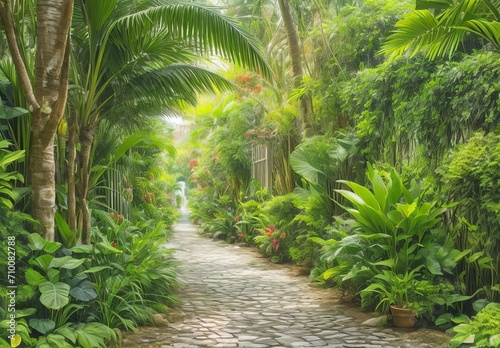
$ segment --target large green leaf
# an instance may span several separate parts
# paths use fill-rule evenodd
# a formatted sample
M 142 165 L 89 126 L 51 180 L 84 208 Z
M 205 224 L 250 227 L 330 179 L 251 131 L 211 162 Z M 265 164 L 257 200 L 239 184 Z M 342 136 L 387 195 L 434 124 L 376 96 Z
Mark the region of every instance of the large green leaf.
M 44 319 L 34 318 L 29 320 L 29 326 L 36 330 L 44 335 L 45 335 L 55 329 L 55 322 L 49 319 Z
M 52 255 L 46 254 L 47 255 L 43 255 L 36 258 L 34 260 L 32 259 L 29 260 L 29 264 L 32 265 L 40 267 L 43 271 L 47 272 L 50 266 L 50 264 L 54 258 Z
M 51 262 L 50 267 L 53 268 L 74 269 L 82 265 L 85 261 L 85 259 L 76 259 L 70 256 L 63 256 L 65 257 L 58 258 L 54 258 Z
M 59 212 L 56 211 L 55 218 L 56 225 L 58 229 L 60 235 L 63 241 L 63 243 L 66 248 L 70 248 L 74 246 L 76 243 L 76 235 L 70 228 L 67 222 L 66 221 Z
M 293 170 L 298 174 L 308 181 L 312 183 L 318 183 L 318 174 L 324 174 L 322 171 L 315 167 L 310 163 L 310 156 L 306 150 L 306 149 L 302 147 L 298 147 L 291 153 L 289 158 L 290 164 Z
M 81 282 L 75 287 L 70 289 L 70 295 L 79 300 L 86 302 L 90 301 L 97 298 L 97 293 L 96 293 L 94 285 L 89 281 L 85 280 Z
M 30 243 L 29 245 L 32 250 L 41 251 L 41 250 L 45 251 L 49 253 L 53 253 L 58 250 L 62 245 L 61 243 L 48 241 L 36 233 L 33 233 L 28 236 L 28 239 Z
M 378 201 L 376 197 L 365 187 L 356 183 L 340 180 L 339 179 L 338 183 L 343 183 L 349 186 L 354 192 L 351 196 L 349 193 L 350 198 L 346 197 L 354 204 L 359 204 L 362 202 L 367 205 L 376 210 L 381 211 L 381 206 Z M 354 197 L 357 196 L 358 198 Z M 347 192 L 349 191 L 344 191 Z
M 379 209 L 385 213 L 387 208 L 387 201 L 388 191 L 386 186 L 381 177 L 373 168 L 369 163 L 368 165 L 368 176 L 372 185 L 373 193 L 379 205 Z M 371 206 L 375 209 L 376 207 Z
M 69 303 L 69 297 L 70 285 L 60 282 L 54 284 L 50 282 L 46 282 L 39 285 L 39 289 L 41 293 L 40 302 L 46 307 L 50 309 L 59 309 L 63 307 Z
M 47 279 L 34 269 L 31 268 L 26 271 L 25 276 L 27 283 L 32 286 L 37 286 L 47 281 Z

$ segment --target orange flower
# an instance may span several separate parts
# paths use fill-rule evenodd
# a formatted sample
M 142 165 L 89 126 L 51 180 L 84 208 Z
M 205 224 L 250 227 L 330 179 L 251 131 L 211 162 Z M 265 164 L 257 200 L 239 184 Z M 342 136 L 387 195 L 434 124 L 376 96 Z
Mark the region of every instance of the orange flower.
M 284 239 L 286 236 L 285 232 L 282 232 L 280 235 L 280 239 Z

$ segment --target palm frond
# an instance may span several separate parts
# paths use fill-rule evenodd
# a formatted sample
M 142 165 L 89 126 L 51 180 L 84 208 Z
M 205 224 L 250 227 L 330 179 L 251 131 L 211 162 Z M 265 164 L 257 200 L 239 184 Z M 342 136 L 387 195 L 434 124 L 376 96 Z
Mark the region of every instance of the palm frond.
M 110 31 L 116 31 L 120 33 L 127 33 L 130 42 L 142 40 L 145 32 L 155 32 L 159 30 L 167 30 L 174 39 L 181 39 L 198 54 L 220 56 L 238 64 L 259 72 L 268 79 L 271 75 L 271 71 L 255 39 L 235 21 L 219 13 L 215 9 L 195 4 L 162 4 L 122 17 L 116 21 Z
M 446 0 L 419 0 L 417 4 L 417 10 L 410 13 L 402 20 L 396 23 L 397 30 L 389 37 L 381 51 L 393 59 L 401 56 L 407 51 L 412 51 L 412 56 L 421 50 L 425 51 L 428 58 L 433 59 L 437 57 L 450 56 L 456 51 L 468 31 L 480 36 L 490 42 L 498 49 L 500 40 L 499 29 L 500 22 L 491 19 L 500 17 L 499 7 L 500 1 L 496 0 L 462 0 L 458 1 Z M 436 16 L 427 9 L 435 9 L 439 11 Z
M 483 20 L 469 20 L 462 28 L 474 33 L 482 37 L 488 41 L 500 52 L 500 22 L 491 22 Z
M 394 33 L 390 35 L 381 50 L 383 53 L 389 55 L 390 60 L 401 56 L 407 51 L 412 51 L 412 56 L 416 54 L 419 50 L 428 45 L 442 35 L 442 29 L 440 29 L 438 21 L 430 11 L 426 10 L 416 10 L 404 16 L 406 17 L 395 24 L 397 29 Z
M 224 78 L 217 74 L 204 68 L 191 65 L 181 64 L 172 64 L 162 68 L 128 75 L 126 81 L 121 81 L 120 86 L 115 92 L 115 98 L 133 101 L 138 100 L 144 101 L 148 100 L 158 103 L 159 106 L 167 106 L 176 100 L 181 100 L 192 104 L 196 103 L 198 93 L 208 92 L 213 93 L 219 90 L 228 90 L 234 88 L 234 85 Z

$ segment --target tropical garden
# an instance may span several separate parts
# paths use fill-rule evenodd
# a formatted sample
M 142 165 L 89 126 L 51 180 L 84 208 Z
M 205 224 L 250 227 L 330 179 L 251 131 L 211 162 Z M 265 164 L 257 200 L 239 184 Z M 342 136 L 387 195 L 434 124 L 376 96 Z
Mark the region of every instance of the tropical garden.
M 496 0 L 310 0 L 220 0 L 215 2 L 152 0 L 44 0 L 30 1 L 0 0 L 0 232 L 2 244 L 0 263 L 0 347 L 120 347 L 122 331 L 135 331 L 178 303 L 179 283 L 172 251 L 164 247 L 177 217 L 179 182 L 187 182 L 191 217 L 209 237 L 254 247 L 275 263 L 294 263 L 308 271 L 315 285 L 337 288 L 379 318 L 380 326 L 392 322 L 391 306 L 411 308 L 419 325 L 449 331 L 451 346 L 500 347 L 500 142 L 500 2 Z M 173 127 L 164 120 L 180 116 L 189 122 L 190 134 L 174 144 Z

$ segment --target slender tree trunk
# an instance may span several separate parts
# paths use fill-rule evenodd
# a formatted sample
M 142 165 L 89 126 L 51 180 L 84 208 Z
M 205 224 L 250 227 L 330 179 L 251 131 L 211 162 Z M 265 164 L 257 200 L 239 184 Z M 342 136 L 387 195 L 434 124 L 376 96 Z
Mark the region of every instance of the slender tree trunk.
M 10 0 L 0 0 L 0 17 L 5 31 L 13 61 L 28 103 L 28 109 L 32 112 L 31 147 L 29 162 L 31 167 L 32 205 L 33 217 L 40 222 L 38 232 L 48 240 L 54 240 L 55 185 L 54 138 L 60 118 L 62 118 L 66 103 L 68 84 L 69 56 L 69 32 L 74 4 L 74 0 L 38 0 L 36 13 L 37 17 L 37 45 L 35 61 L 35 84 L 33 88 L 15 36 L 15 24 L 9 4 Z
M 294 77 L 294 86 L 299 87 L 303 77 L 303 73 L 299 40 L 297 30 L 294 23 L 290 9 L 289 0 L 280 0 L 278 1 L 284 25 L 287 38 L 289 53 L 292 65 L 292 69 Z M 302 132 L 304 136 L 307 136 L 311 128 L 310 119 L 311 110 L 310 106 L 312 104 L 308 101 L 308 97 L 305 95 L 300 98 L 300 109 Z
M 81 169 L 79 197 L 80 201 L 82 216 L 82 236 L 81 240 L 83 244 L 90 244 L 90 233 L 91 229 L 90 212 L 88 206 L 87 198 L 89 183 L 90 156 L 94 137 L 94 126 L 88 126 L 81 129 L 80 136 L 81 152 L 80 150 L 81 158 Z
M 57 133 L 57 161 L 56 184 L 63 184 L 66 180 L 67 176 L 66 153 L 66 145 L 68 140 L 67 133 L 67 123 L 62 119 L 61 119 L 58 126 Z
M 78 129 L 77 128 L 77 117 L 75 112 L 70 111 L 69 114 L 68 130 L 69 134 L 68 149 L 68 216 L 67 214 L 68 224 L 69 228 L 75 233 L 77 232 L 76 207 L 76 149 Z M 79 232 L 76 239 L 77 240 L 81 239 L 80 238 Z

